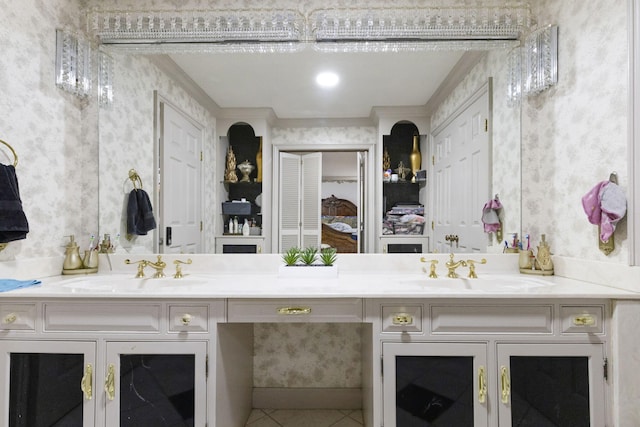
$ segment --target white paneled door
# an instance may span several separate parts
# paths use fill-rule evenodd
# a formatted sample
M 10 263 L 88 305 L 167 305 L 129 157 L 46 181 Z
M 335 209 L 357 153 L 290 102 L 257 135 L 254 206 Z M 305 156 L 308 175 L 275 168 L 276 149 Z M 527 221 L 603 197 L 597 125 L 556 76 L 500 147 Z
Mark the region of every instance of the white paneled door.
M 439 128 L 433 133 L 433 205 L 434 245 L 432 249 L 441 252 L 486 252 L 487 239 L 481 221 L 483 205 L 490 198 L 490 154 L 491 150 L 490 125 L 490 84 L 487 84 L 475 94 Z
M 201 199 L 201 171 L 202 129 L 185 115 L 166 103 L 160 102 L 161 129 L 160 142 L 160 166 L 160 221 L 161 243 L 158 252 L 165 253 L 202 253 L 201 234 L 201 218 L 202 214 Z

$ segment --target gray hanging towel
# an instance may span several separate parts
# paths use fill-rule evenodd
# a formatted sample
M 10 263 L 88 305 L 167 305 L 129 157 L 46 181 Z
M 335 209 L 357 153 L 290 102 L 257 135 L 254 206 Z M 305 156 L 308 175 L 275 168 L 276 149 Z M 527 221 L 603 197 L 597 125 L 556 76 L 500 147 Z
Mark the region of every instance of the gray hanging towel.
M 22 207 L 19 191 L 18 182 L 14 166 L 0 164 L 0 243 L 5 243 L 26 238 L 26 235 L 29 231 L 28 221 Z
M 129 195 L 127 209 L 127 233 L 131 235 L 146 235 L 150 231 L 156 228 L 156 223 L 153 215 L 151 202 L 147 193 L 141 189 L 133 189 Z

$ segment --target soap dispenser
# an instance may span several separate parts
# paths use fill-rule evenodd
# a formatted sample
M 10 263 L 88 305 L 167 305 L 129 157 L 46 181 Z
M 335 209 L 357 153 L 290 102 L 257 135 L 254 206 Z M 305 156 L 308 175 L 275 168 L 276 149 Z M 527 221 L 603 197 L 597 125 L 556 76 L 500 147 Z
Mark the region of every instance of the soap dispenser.
M 65 258 L 63 264 L 63 275 L 66 270 L 76 270 L 82 268 L 82 260 L 79 252 L 79 248 L 75 241 L 75 236 L 71 234 L 70 240 L 66 247 Z

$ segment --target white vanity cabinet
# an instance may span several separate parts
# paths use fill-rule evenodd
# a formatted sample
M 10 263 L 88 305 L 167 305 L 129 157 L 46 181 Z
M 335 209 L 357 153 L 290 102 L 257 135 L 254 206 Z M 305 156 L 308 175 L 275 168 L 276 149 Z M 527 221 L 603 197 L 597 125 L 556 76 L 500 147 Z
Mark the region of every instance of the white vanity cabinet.
M 380 360 L 381 382 L 372 386 L 374 403 L 373 425 L 396 426 L 438 426 L 475 427 L 494 426 L 521 427 L 607 426 L 606 370 L 608 302 L 578 302 L 513 300 L 469 301 L 379 300 L 367 302 L 366 315 L 373 324 L 374 352 L 379 351 L 379 359 L 374 353 L 374 376 L 376 371 L 375 361 Z
M 0 382 L 3 388 L 0 414 L 2 414 L 1 426 L 61 425 L 94 426 L 96 393 L 95 382 L 96 352 L 96 342 L 26 341 L 15 341 L 3 340 L 0 344 Z
M 428 426 L 487 427 L 487 349 L 485 343 L 416 343 L 410 344 L 385 342 L 382 346 L 384 379 L 383 383 L 384 409 L 384 426 Z
M 216 405 L 207 401 L 209 383 L 207 368 L 208 357 L 215 345 L 215 324 L 224 320 L 225 301 L 181 301 L 177 303 L 160 300 L 133 300 L 75 300 L 71 301 L 47 300 L 34 303 L 20 302 L 0 305 L 5 321 L 0 332 L 0 382 L 4 388 L 0 426 L 57 425 L 92 426 L 191 425 L 198 426 L 207 424 L 208 410 L 214 410 Z

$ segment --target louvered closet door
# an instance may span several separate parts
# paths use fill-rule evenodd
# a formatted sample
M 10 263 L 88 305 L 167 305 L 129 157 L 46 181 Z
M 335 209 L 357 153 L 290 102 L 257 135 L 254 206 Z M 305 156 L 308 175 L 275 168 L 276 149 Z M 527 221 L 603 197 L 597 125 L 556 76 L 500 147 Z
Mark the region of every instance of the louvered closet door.
M 300 184 L 301 160 L 299 155 L 289 153 L 281 152 L 279 166 L 279 184 L 280 188 L 279 193 L 279 252 L 282 253 L 293 247 L 300 247 L 300 213 L 301 191 Z
M 301 176 L 302 198 L 302 210 L 301 214 L 302 224 L 302 248 L 313 247 L 319 248 L 321 237 L 321 212 L 320 208 L 321 192 L 322 158 L 322 153 L 311 153 L 302 156 L 302 172 Z
M 279 252 L 284 252 L 293 247 L 305 248 L 310 247 L 319 247 L 321 230 L 320 220 L 321 212 L 320 207 L 321 189 L 322 153 L 314 153 L 302 155 L 280 152 L 280 186 L 279 227 L 280 231 Z

